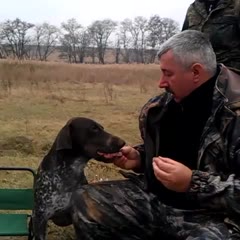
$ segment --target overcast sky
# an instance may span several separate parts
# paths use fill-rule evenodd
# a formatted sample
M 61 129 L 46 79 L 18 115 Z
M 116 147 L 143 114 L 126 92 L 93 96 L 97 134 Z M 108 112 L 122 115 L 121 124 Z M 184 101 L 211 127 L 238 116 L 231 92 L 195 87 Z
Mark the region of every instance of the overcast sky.
M 87 26 L 95 20 L 101 20 L 105 18 L 109 18 L 113 20 L 120 21 L 126 18 L 132 19 L 137 16 L 143 16 L 148 18 L 152 15 L 157 14 L 161 17 L 168 17 L 177 21 L 181 26 L 183 22 L 187 8 L 194 0 L 117 0 L 53 0 L 1 0 L 0 13 L 0 22 L 8 19 L 12 20 L 16 18 L 33 23 L 38 23 L 47 22 L 55 25 L 60 26 L 61 22 L 65 21 L 71 18 L 76 18 L 83 26 Z

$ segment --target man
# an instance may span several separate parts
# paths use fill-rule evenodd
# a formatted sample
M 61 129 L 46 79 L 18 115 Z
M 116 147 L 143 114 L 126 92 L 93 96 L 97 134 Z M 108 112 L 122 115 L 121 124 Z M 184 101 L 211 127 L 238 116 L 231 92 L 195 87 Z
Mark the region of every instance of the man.
M 186 17 L 184 22 L 182 30 L 188 29 L 201 31 L 206 34 L 209 38 L 211 42 L 217 57 L 217 61 L 222 63 L 229 67 L 240 69 L 240 0 L 195 0 L 189 7 L 187 11 Z
M 73 222 L 79 239 L 130 239 L 217 239 L 240 239 L 240 76 L 223 65 L 217 65 L 215 55 L 209 40 L 199 31 L 187 30 L 173 36 L 162 45 L 158 54 L 160 63 L 161 74 L 159 87 L 166 89 L 164 93 L 149 100 L 142 109 L 139 119 L 143 145 L 134 147 L 128 146 L 123 147 L 122 156 L 114 160 L 115 164 L 121 168 L 141 173 L 140 175 L 127 173 L 128 180 L 121 180 L 87 185 L 73 194 Z

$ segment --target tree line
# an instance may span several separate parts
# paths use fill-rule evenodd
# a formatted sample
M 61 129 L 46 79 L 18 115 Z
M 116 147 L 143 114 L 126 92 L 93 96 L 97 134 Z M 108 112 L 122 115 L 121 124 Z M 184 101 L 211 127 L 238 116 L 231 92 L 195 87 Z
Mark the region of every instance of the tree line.
M 61 23 L 61 28 L 45 22 L 41 24 L 35 24 L 24 21 L 18 18 L 14 20 L 6 20 L 0 24 L 0 58 L 12 58 L 22 60 L 27 59 L 31 59 L 43 61 L 47 61 L 50 55 L 56 51 L 59 53 L 59 57 L 70 63 L 85 63 L 87 58 L 92 63 L 98 63 L 105 64 L 106 52 L 111 50 L 112 55 L 115 63 L 133 63 L 154 63 L 158 47 L 166 40 L 179 31 L 179 24 L 171 18 L 162 18 L 158 15 L 152 15 L 149 19 L 139 16 L 132 19 L 125 19 L 121 22 L 117 22 L 110 19 L 96 20 L 86 27 L 82 26 L 77 20 L 73 18 Z

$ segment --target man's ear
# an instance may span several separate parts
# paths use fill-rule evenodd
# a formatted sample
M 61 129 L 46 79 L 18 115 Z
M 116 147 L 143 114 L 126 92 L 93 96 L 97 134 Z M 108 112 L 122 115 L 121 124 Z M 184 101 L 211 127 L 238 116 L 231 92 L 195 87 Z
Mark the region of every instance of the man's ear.
M 201 79 L 202 71 L 203 73 L 204 69 L 202 65 L 203 64 L 198 63 L 194 63 L 191 68 L 192 69 L 193 79 L 194 83 L 198 83 Z
M 57 152 L 59 150 L 68 149 L 72 149 L 72 145 L 71 130 L 71 120 L 67 122 L 65 126 L 61 129 L 56 138 L 56 148 Z

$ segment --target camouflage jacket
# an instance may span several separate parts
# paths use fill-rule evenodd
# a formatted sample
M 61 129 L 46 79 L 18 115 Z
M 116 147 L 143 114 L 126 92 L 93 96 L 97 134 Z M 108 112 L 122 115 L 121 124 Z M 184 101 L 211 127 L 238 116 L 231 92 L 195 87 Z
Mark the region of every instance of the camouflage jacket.
M 229 67 L 240 69 L 240 0 L 220 0 L 215 8 L 208 14 L 204 1 L 196 0 L 189 7 L 187 11 L 186 17 L 184 22 L 182 30 L 190 29 L 194 30 L 198 30 L 206 33 L 209 38 L 211 42 L 217 57 L 217 61 L 224 64 Z
M 192 202 L 195 202 L 199 208 L 213 208 L 221 211 L 225 211 L 234 215 L 240 214 L 240 76 L 235 72 L 230 70 L 221 64 L 221 69 L 216 81 L 214 89 L 211 114 L 206 123 L 202 134 L 198 154 L 198 158 L 197 169 L 192 169 L 193 172 L 191 186 L 188 192 L 183 194 Z M 161 131 L 161 126 L 160 121 L 166 111 L 168 104 L 172 98 L 171 94 L 166 92 L 149 100 L 142 108 L 139 118 L 139 127 L 144 144 L 135 147 L 140 151 L 142 158 L 142 165 L 147 184 L 151 190 L 151 185 L 156 183 L 156 179 L 153 173 L 152 164 L 152 158 L 158 155 L 157 151 L 159 142 L 158 135 L 154 140 L 149 133 Z

